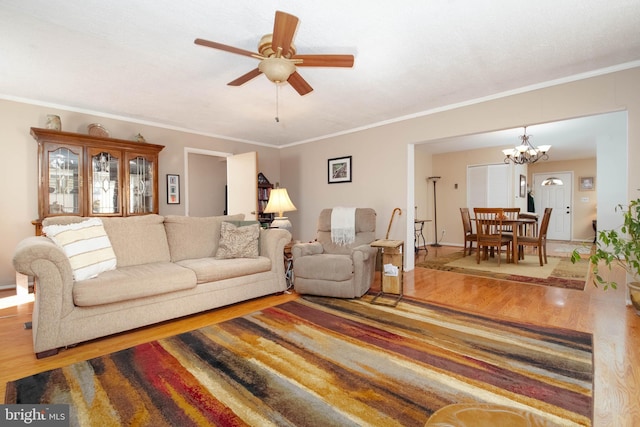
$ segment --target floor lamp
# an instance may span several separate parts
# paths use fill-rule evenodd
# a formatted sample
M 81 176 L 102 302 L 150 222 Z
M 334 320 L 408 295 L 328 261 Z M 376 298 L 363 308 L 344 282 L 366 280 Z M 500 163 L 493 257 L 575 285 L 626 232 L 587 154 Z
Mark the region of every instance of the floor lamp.
M 433 181 L 433 185 L 434 189 L 433 193 L 434 203 L 434 222 L 435 242 L 430 246 L 434 247 L 438 247 L 442 246 L 438 243 L 437 235 L 438 235 L 437 219 L 437 215 L 436 192 L 436 185 L 437 181 L 442 177 L 438 176 L 432 176 L 427 178 L 427 181 Z

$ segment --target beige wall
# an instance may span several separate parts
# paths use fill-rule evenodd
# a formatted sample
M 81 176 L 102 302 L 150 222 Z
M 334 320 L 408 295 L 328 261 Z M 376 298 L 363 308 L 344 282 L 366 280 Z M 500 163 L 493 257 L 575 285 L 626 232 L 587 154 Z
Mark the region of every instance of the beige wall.
M 35 233 L 31 221 L 37 218 L 37 144 L 29 133 L 30 127 L 44 127 L 46 114 L 56 114 L 61 117 L 63 130 L 73 132 L 86 133 L 87 125 L 91 123 L 102 123 L 110 132 L 113 137 L 123 139 L 132 139 L 139 132 L 151 143 L 165 145 L 165 149 L 160 153 L 159 168 L 160 214 L 184 214 L 185 204 L 166 205 L 166 174 L 179 174 L 181 178 L 181 196 L 184 196 L 184 148 L 187 147 L 235 154 L 257 150 L 260 170 L 275 181 L 279 180 L 280 170 L 279 149 L 231 141 L 119 120 L 53 108 L 10 101 L 0 100 L 0 144 L 5 160 L 0 173 L 3 191 L 0 200 L 0 286 L 15 284 L 15 274 L 11 261 L 15 247 L 20 240 Z

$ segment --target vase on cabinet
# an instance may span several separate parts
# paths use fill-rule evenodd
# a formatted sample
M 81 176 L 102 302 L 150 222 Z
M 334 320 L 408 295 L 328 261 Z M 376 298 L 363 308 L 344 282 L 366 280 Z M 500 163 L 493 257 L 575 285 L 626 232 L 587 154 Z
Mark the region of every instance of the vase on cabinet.
M 50 114 L 46 116 L 46 129 L 56 130 L 59 131 L 61 130 L 61 120 L 59 116 L 57 115 Z

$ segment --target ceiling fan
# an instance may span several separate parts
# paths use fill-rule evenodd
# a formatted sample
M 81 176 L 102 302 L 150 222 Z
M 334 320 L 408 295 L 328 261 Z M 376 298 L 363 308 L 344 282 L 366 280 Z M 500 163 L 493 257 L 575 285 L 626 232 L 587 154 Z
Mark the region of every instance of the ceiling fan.
M 259 66 L 227 84 L 231 86 L 239 86 L 264 73 L 268 79 L 275 83 L 288 82 L 300 95 L 304 95 L 314 90 L 297 71 L 296 67 L 352 67 L 354 62 L 354 55 L 339 55 L 325 54 L 297 55 L 293 40 L 299 20 L 296 16 L 276 10 L 273 33 L 262 37 L 258 45 L 258 53 L 198 38 L 194 40 L 196 44 L 255 58 L 260 60 Z

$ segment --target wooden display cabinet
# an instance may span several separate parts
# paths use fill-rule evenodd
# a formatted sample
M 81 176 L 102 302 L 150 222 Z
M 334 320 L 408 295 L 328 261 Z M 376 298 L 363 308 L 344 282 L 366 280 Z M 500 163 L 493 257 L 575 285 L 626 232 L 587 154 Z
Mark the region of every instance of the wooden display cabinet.
M 38 219 L 33 221 L 37 234 L 41 234 L 41 223 L 44 218 L 63 215 L 88 216 L 128 216 L 158 213 L 159 206 L 158 187 L 158 155 L 165 146 L 117 139 L 38 128 L 31 128 L 31 134 L 38 143 Z

